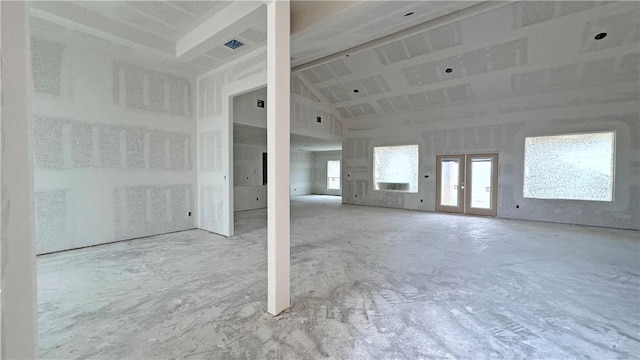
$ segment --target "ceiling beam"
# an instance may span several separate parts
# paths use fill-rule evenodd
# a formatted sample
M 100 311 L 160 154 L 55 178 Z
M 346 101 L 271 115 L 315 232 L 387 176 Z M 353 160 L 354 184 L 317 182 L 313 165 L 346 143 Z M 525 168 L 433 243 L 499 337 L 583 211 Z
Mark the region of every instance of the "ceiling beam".
M 291 72 L 297 72 L 329 62 L 345 56 L 360 52 L 401 39 L 438 27 L 452 23 L 513 3 L 513 1 L 486 1 L 454 12 L 425 22 L 395 33 L 364 43 L 336 53 L 293 67 Z
M 351 0 L 347 1 L 291 1 L 291 34 L 295 35 L 308 28 L 339 13 L 364 3 L 364 0 Z
M 238 35 L 229 31 L 235 23 L 245 20 L 245 18 L 255 16 L 254 13 L 265 4 L 261 1 L 236 1 L 219 12 L 215 14 L 188 33 L 176 41 L 176 56 L 179 57 L 185 56 L 189 57 L 196 53 L 203 48 L 210 51 L 212 43 L 227 40 L 231 36 Z M 263 19 L 259 19 L 264 23 L 264 11 L 261 12 Z

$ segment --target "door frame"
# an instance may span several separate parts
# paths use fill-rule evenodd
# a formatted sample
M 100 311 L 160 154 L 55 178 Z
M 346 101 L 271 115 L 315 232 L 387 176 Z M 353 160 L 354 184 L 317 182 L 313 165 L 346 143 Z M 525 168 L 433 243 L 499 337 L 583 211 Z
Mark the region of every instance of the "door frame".
M 497 216 L 497 206 L 498 184 L 498 153 L 485 153 L 483 154 L 466 154 L 465 173 L 465 196 L 464 203 L 465 208 L 464 212 L 468 214 L 488 216 Z M 471 205 L 471 196 L 472 182 L 471 178 L 472 174 L 471 167 L 471 163 L 474 158 L 492 158 L 491 179 L 491 209 L 477 208 L 473 208 Z
M 455 154 L 453 155 L 437 155 L 436 158 L 436 211 L 459 213 L 464 213 L 465 210 L 464 205 L 464 198 L 465 194 L 464 189 L 465 179 L 465 171 L 466 163 L 464 154 Z M 459 186 L 458 191 L 458 206 L 441 205 L 441 180 L 442 172 L 441 168 L 442 160 L 446 160 L 449 159 L 453 159 L 457 160 L 460 166 L 459 168 L 458 181 Z
M 473 215 L 492 216 L 497 216 L 498 198 L 498 167 L 499 153 L 474 153 L 470 154 L 458 154 L 436 155 L 436 211 L 440 212 L 461 213 Z M 471 162 L 473 158 L 492 158 L 492 180 L 491 209 L 474 208 L 470 206 L 472 184 L 471 177 Z M 460 165 L 459 174 L 458 207 L 448 206 L 440 204 L 441 200 L 441 161 L 447 159 L 455 159 L 459 161 Z

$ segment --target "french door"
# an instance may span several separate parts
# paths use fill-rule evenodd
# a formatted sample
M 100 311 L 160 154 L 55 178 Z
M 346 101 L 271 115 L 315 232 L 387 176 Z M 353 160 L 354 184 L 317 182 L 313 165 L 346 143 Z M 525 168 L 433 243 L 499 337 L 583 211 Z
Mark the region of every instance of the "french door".
M 498 154 L 464 154 L 462 155 L 440 155 L 436 156 L 437 164 L 436 180 L 437 184 L 436 193 L 436 211 L 493 216 L 497 215 Z

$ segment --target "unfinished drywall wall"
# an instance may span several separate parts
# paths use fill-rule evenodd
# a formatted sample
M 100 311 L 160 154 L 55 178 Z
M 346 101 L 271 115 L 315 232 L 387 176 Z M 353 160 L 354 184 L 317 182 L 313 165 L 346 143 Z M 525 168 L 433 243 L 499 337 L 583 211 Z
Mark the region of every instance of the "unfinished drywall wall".
M 226 236 L 233 236 L 234 178 L 232 163 L 234 156 L 232 135 L 234 118 L 234 97 L 264 87 L 266 83 L 266 50 L 262 48 L 209 73 L 197 78 L 198 89 L 197 93 L 198 123 L 198 195 L 199 211 L 198 227 Z
M 435 211 L 436 164 L 435 156 L 441 154 L 486 153 L 499 152 L 499 174 L 498 213 L 499 217 L 637 229 L 640 225 L 640 148 L 640 115 L 637 111 L 640 101 L 623 104 L 603 104 L 580 107 L 572 106 L 561 109 L 499 113 L 501 108 L 486 104 L 487 115 L 452 121 L 443 121 L 433 124 L 413 125 L 364 131 L 354 131 L 346 140 L 344 150 L 343 203 Z M 616 130 L 616 152 L 615 199 L 612 203 L 585 201 L 528 199 L 523 197 L 522 188 L 524 169 L 524 138 L 530 136 L 597 131 Z M 375 191 L 373 187 L 372 154 L 374 146 L 399 145 L 418 144 L 420 149 L 419 156 L 419 190 L 417 194 L 382 191 Z M 490 108 L 498 110 L 493 113 Z
M 342 131 L 342 123 L 326 105 L 321 102 L 305 84 L 295 75 L 292 80 L 292 123 L 291 130 L 292 134 L 307 136 L 319 139 L 341 139 Z M 259 130 L 266 128 L 266 88 L 262 88 L 237 96 L 233 99 L 234 123 L 242 126 L 234 134 L 234 141 L 245 144 L 260 145 L 266 150 L 266 129 L 263 135 Z M 290 174 L 290 192 L 291 196 L 309 194 L 313 193 L 313 153 L 308 151 L 299 151 L 292 148 L 290 156 L 291 161 Z M 261 154 L 253 151 L 253 156 L 249 162 L 244 158 L 245 151 L 241 159 L 234 154 L 234 162 L 240 161 L 242 168 L 238 168 L 238 164 L 234 164 L 234 169 L 245 181 L 249 181 L 252 173 L 256 171 L 257 167 L 262 161 Z M 244 189 L 252 196 L 241 195 L 243 200 L 234 201 L 237 210 L 242 209 L 258 208 L 262 203 L 260 196 L 263 190 L 259 188 Z M 263 102 L 264 107 L 258 106 L 258 102 Z M 239 193 L 237 188 L 235 194 Z
M 342 136 L 342 123 L 328 104 L 322 103 L 300 79 L 300 75 L 292 75 L 291 112 L 291 133 L 301 135 L 324 139 L 335 139 L 340 140 Z M 267 91 L 265 87 L 251 92 L 237 96 L 234 100 L 234 122 L 240 124 L 266 128 L 266 101 Z M 264 107 L 258 107 L 258 101 L 264 101 Z
M 436 154 L 499 153 L 498 217 L 502 217 L 637 229 L 640 225 L 640 86 L 640 75 L 638 45 L 640 41 L 640 4 L 636 2 L 597 2 L 526 2 L 508 3 L 493 10 L 420 32 L 399 40 L 362 51 L 303 71 L 313 84 L 345 118 L 346 138 L 343 148 L 343 199 L 345 203 L 435 211 Z M 524 157 L 524 137 L 607 130 L 616 131 L 615 194 L 613 202 L 532 199 L 523 197 Z M 372 179 L 373 146 L 419 144 L 419 189 L 417 194 L 374 190 Z M 349 75 L 334 77 L 346 68 Z M 604 38 L 595 35 L 607 32 Z
M 234 144 L 234 211 L 240 211 L 264 208 L 267 206 L 267 185 L 263 185 L 263 154 L 267 151 L 266 146 Z M 312 179 L 313 175 L 313 153 L 301 151 L 292 151 L 290 154 L 290 196 L 311 194 L 313 187 Z
M 312 179 L 313 157 L 313 153 L 302 151 L 292 151 L 290 155 L 290 192 L 291 196 L 302 195 L 307 195 L 312 193 Z
M 342 189 L 327 189 L 327 161 L 342 161 L 342 151 L 324 151 L 322 152 L 313 152 L 313 167 L 312 172 L 313 182 L 312 193 L 314 194 L 331 195 L 342 196 Z
M 234 118 L 233 134 L 234 148 L 233 164 L 234 172 L 234 207 L 235 211 L 263 208 L 267 206 L 266 187 L 263 182 L 263 154 L 267 152 L 266 107 L 266 102 L 263 107 L 258 106 L 258 101 L 266 101 L 266 89 L 262 88 L 233 98 Z M 290 155 L 291 162 L 290 173 L 290 192 L 291 196 L 311 193 L 311 161 L 310 152 L 302 151 L 292 148 Z
M 137 65 L 112 48 L 108 42 L 75 31 L 57 30 L 59 26 L 37 19 L 32 22 L 32 62 L 35 93 L 32 109 L 34 126 L 36 242 L 38 254 L 193 228 L 195 211 L 194 200 L 195 171 L 193 163 L 195 122 L 192 113 L 192 85 L 189 79 Z
M 234 174 L 234 211 L 240 211 L 263 208 L 267 207 L 267 190 L 263 173 L 263 155 L 268 151 L 265 145 L 250 145 L 234 144 L 234 156 L 233 160 Z M 266 133 L 264 141 L 266 143 Z

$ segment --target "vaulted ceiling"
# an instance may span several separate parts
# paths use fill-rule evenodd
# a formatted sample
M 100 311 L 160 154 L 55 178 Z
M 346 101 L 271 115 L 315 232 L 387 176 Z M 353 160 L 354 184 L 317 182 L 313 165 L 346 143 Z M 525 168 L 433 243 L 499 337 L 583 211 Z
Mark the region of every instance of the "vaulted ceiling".
M 597 84 L 610 84 L 612 97 L 637 96 L 640 29 L 640 2 L 580 1 L 523 1 L 519 2 L 443 1 L 292 1 L 292 40 L 293 92 L 317 102 L 320 95 L 331 104 L 343 119 L 387 118 L 389 114 L 439 109 L 502 98 L 570 89 L 586 89 Z M 59 1 L 55 2 L 31 2 L 33 29 L 44 36 L 65 36 L 103 46 L 183 74 L 195 76 L 232 61 L 266 44 L 266 7 L 262 1 L 105 1 Z M 223 45 L 233 38 L 245 44 L 233 51 Z M 609 35 L 598 41 L 594 36 L 603 31 Z
M 293 1 L 292 6 L 292 38 L 291 43 L 292 65 L 297 66 L 335 53 L 406 29 L 428 21 L 448 15 L 477 4 L 482 1 L 330 1 Z M 316 13 L 320 13 L 320 19 L 316 18 Z
M 140 57 L 146 56 L 153 62 L 160 59 L 162 64 L 182 73 L 201 74 L 238 58 L 266 44 L 266 7 L 262 1 L 157 1 L 30 1 L 33 22 L 45 33 L 62 26 L 102 40 L 108 48 L 123 48 L 129 53 L 134 52 Z M 292 65 L 299 65 L 410 27 L 425 21 L 446 15 L 473 5 L 479 1 L 392 1 L 388 2 L 368 1 L 300 1 L 292 1 Z M 236 39 L 245 44 L 234 51 L 223 45 L 231 39 Z
M 638 96 L 640 21 L 640 2 L 530 1 L 502 5 L 479 14 L 415 32 L 395 40 L 341 54 L 314 65 L 298 67 L 298 76 L 306 78 L 336 109 L 346 119 L 389 118 L 389 114 L 430 110 L 498 99 L 570 89 L 586 89 L 591 86 L 611 84 L 611 96 Z M 603 32 L 609 34 L 603 39 L 597 40 L 594 36 Z

